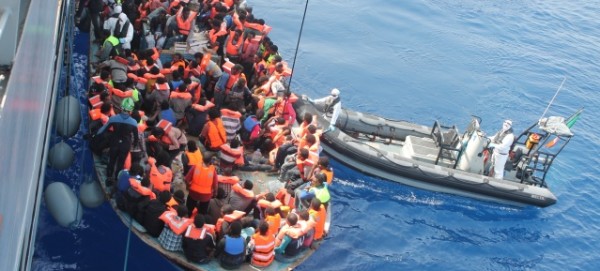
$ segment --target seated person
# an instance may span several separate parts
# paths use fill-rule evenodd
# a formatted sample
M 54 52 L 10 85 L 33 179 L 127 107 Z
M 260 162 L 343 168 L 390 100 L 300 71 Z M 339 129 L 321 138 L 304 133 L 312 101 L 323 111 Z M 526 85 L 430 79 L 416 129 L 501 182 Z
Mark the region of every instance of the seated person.
M 187 218 L 188 211 L 186 205 L 180 205 L 176 207 L 176 211 L 170 210 L 165 211 L 159 218 L 165 222 L 165 226 L 158 238 L 159 242 L 163 248 L 169 251 L 182 251 L 182 238 L 184 233 L 188 227 L 192 223 L 192 219 Z
M 327 217 L 327 210 L 325 206 L 321 204 L 321 201 L 317 198 L 313 198 L 311 202 L 311 207 L 309 211 L 311 218 L 315 223 L 314 230 L 315 228 L 314 239 L 316 241 L 321 240 L 326 234 L 325 229 L 325 225 Z
M 270 233 L 269 228 L 269 224 L 264 221 L 260 221 L 258 228 L 258 232 L 253 235 L 250 242 L 249 246 L 252 253 L 251 264 L 256 267 L 263 268 L 269 266 L 273 262 L 275 254 L 274 252 L 275 244 L 275 236 Z
M 234 269 L 240 267 L 245 260 L 246 254 L 246 248 L 247 244 L 245 239 L 241 236 L 242 226 L 241 222 L 235 221 L 230 225 L 228 233 L 220 241 L 217 247 L 216 256 L 219 260 L 220 266 L 226 269 Z
M 330 199 L 330 194 L 326 182 L 327 178 L 325 174 L 321 173 L 316 173 L 311 179 L 311 185 L 303 189 L 297 191 L 296 196 L 297 204 L 296 202 L 296 207 L 300 209 L 306 209 L 309 205 L 310 201 L 314 198 L 318 198 L 325 207 L 327 207 Z M 298 204 L 298 201 L 300 201 L 301 204 Z
M 165 225 L 163 221 L 158 218 L 168 209 L 166 204 L 171 198 L 171 193 L 168 191 L 163 191 L 158 194 L 158 198 L 150 201 L 144 210 L 144 212 L 142 224 L 146 230 L 148 234 L 153 237 L 158 238 Z
M 286 219 L 286 225 L 283 226 L 279 232 L 276 239 L 276 246 L 275 250 L 276 254 L 276 257 L 292 257 L 297 255 L 305 248 L 301 245 L 304 243 L 304 235 L 302 227 L 298 222 L 298 215 L 294 213 L 290 213 Z
M 182 242 L 182 249 L 187 260 L 196 263 L 206 263 L 210 260 L 210 256 L 215 248 L 214 236 L 205 227 L 204 229 L 205 221 L 204 216 L 198 214 L 194 219 L 193 225 L 188 228 L 185 233 Z

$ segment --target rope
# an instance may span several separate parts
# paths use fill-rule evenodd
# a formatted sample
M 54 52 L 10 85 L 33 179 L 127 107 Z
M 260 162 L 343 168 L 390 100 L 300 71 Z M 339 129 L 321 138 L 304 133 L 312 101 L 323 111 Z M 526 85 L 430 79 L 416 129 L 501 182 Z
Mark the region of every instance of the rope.
M 292 70 L 289 81 L 288 86 L 288 92 L 291 88 L 291 84 L 294 73 L 294 69 L 298 52 L 304 24 L 308 6 L 309 2 L 309 0 L 306 0 L 305 7 L 300 28 L 296 46 L 293 60 L 292 65 Z
M 128 263 L 128 259 L 131 236 L 132 229 L 131 229 L 133 226 L 133 219 L 130 215 L 129 217 L 129 229 L 128 233 L 126 246 L 125 253 L 125 258 L 123 267 L 123 271 L 126 271 L 127 269 Z

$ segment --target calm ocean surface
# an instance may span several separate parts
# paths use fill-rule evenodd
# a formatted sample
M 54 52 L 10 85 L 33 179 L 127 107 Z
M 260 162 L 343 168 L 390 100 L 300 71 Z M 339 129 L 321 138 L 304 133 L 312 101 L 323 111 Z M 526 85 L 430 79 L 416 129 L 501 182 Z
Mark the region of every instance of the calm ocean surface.
M 600 240 L 599 191 L 600 138 L 596 132 L 600 126 L 600 23 L 597 19 L 600 9 L 595 1 L 440 1 L 332 0 L 310 1 L 292 84 L 293 90 L 315 97 L 326 95 L 333 86 L 341 89 L 344 107 L 430 125 L 435 120 L 465 128 L 472 114 L 483 117 L 482 128 L 491 135 L 506 117 L 512 119 L 516 130 L 522 130 L 539 118 L 563 79 L 568 78 L 548 114 L 567 115 L 584 105 L 586 110 L 573 129 L 576 136 L 556 161 L 547 179 L 558 200 L 558 204 L 542 209 L 532 207 L 518 208 L 450 195 L 420 190 L 364 175 L 335 162 L 336 180 L 333 186 L 333 224 L 328 240 L 299 270 L 598 270 L 600 266 Z M 66 230 L 57 225 L 44 206 L 39 221 L 34 270 L 123 270 L 128 231 L 106 203 L 99 208 L 85 210 L 82 225 L 74 230 Z M 251 0 L 256 15 L 265 19 L 274 28 L 270 35 L 285 58 L 291 65 L 305 2 L 297 0 Z M 176 270 L 171 264 L 132 235 L 127 270 Z M 53 177 L 77 179 L 77 175 L 66 172 Z

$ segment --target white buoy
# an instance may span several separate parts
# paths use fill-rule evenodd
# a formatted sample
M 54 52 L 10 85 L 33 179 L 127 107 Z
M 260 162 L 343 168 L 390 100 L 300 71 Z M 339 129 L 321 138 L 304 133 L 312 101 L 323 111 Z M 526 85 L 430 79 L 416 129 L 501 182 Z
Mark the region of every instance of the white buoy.
M 82 206 L 72 190 L 65 184 L 61 182 L 54 182 L 47 186 L 44 193 L 46 205 L 48 209 L 58 224 L 64 227 L 75 227 L 81 221 L 82 215 Z
M 88 176 L 87 180 L 83 183 L 80 187 L 79 195 L 81 203 L 86 207 L 90 208 L 94 208 L 99 206 L 103 203 L 105 198 L 102 189 L 100 185 L 97 181 L 92 178 Z
M 64 170 L 70 167 L 74 160 L 74 152 L 72 148 L 66 143 L 61 141 L 53 146 L 49 151 L 48 158 L 48 162 L 51 167 L 60 170 Z
M 56 127 L 56 131 L 62 136 L 69 138 L 76 134 L 79 129 L 80 124 L 81 120 L 80 103 L 75 97 L 71 96 L 64 96 L 58 103 L 56 109 L 55 119 Z

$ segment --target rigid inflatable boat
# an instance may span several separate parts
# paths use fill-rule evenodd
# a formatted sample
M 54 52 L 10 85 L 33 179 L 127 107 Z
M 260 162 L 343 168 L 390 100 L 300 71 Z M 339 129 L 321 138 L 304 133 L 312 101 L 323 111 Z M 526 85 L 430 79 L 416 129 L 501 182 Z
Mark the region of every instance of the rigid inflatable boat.
M 480 129 L 481 118 L 473 117 L 465 132 L 460 133 L 456 126 L 445 126 L 436 121 L 430 127 L 400 120 L 392 120 L 370 114 L 343 109 L 333 131 L 324 133 L 321 138 L 323 150 L 342 163 L 365 173 L 404 184 L 424 189 L 454 194 L 519 206 L 530 205 L 545 207 L 556 203 L 557 199 L 548 187 L 545 178 L 555 159 L 574 135 L 569 128 L 577 119 L 582 110 L 567 119 L 560 117 L 548 117 L 532 125 L 519 135 L 516 134 L 505 169 L 504 179 L 498 179 L 488 176 L 491 153 L 488 148 L 490 141 Z M 299 123 L 306 112 L 316 115 L 319 127 L 329 127 L 329 116 L 317 105 L 303 98 L 294 104 Z

